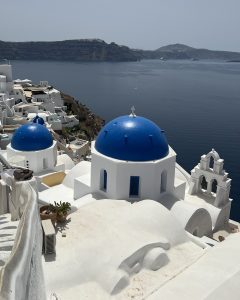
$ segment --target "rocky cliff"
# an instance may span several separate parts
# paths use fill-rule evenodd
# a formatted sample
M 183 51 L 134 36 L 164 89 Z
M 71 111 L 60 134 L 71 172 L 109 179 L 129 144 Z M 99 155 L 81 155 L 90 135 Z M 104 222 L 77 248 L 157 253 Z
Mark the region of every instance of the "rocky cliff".
M 102 118 L 96 115 L 85 105 L 76 100 L 71 96 L 63 93 L 61 93 L 64 103 L 65 106 L 67 106 L 67 111 L 71 114 L 73 113 L 79 120 L 79 126 L 75 126 L 74 128 L 70 129 L 65 129 L 67 135 L 72 135 L 79 138 L 86 139 L 90 141 L 94 139 L 97 135 L 101 129 L 105 122 Z
M 125 46 L 120 46 L 114 43 L 109 44 L 99 39 L 84 39 L 80 40 L 70 40 L 51 42 L 8 42 L 0 41 L 0 59 L 19 60 L 37 60 L 66 61 L 135 61 L 139 60 L 139 54 L 136 52 Z

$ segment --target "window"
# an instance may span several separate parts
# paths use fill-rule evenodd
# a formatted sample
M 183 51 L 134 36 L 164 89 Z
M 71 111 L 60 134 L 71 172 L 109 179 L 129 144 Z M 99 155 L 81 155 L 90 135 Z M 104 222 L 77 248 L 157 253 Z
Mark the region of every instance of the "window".
M 107 189 L 107 171 L 105 170 L 101 170 L 100 177 L 100 189 L 104 191 L 108 190 Z
M 130 185 L 129 196 L 132 197 L 138 197 L 139 195 L 139 180 L 140 180 L 139 176 L 130 176 Z

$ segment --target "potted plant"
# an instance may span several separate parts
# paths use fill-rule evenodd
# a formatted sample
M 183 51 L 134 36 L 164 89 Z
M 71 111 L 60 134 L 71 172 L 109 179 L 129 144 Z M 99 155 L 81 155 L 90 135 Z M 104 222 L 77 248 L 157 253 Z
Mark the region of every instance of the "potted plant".
M 59 222 L 64 222 L 66 219 L 68 213 L 71 209 L 71 204 L 68 202 L 61 202 L 61 200 L 58 204 L 56 201 L 54 201 L 53 210 L 57 211 L 56 212 L 56 220 Z
M 64 202 L 60 201 L 58 204 L 55 200 L 54 203 L 54 204 L 45 205 L 40 208 L 40 216 L 42 220 L 51 219 L 51 220 L 54 224 L 56 221 L 59 222 L 64 222 L 66 219 L 68 213 L 71 209 L 71 204 L 68 202 Z

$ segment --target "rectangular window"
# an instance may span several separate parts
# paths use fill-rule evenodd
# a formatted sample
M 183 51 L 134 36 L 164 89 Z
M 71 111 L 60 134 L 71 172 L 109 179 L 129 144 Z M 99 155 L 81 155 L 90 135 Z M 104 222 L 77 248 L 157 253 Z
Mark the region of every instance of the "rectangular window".
M 132 197 L 138 197 L 139 195 L 139 180 L 140 180 L 139 176 L 130 176 L 130 185 L 129 196 Z
M 107 188 L 107 173 L 105 169 L 104 171 L 103 175 L 104 173 L 103 184 L 103 189 L 106 190 Z

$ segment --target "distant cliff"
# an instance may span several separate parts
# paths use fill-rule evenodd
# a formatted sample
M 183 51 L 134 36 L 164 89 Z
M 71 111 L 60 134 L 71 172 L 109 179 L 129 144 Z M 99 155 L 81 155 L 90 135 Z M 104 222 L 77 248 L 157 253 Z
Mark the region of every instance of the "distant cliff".
M 19 60 L 39 60 L 62 61 L 111 61 L 115 62 L 122 61 L 137 61 L 143 59 L 190 59 L 194 60 L 207 59 L 216 59 L 230 61 L 240 61 L 240 52 L 218 51 L 203 49 L 199 49 L 180 44 L 174 44 L 162 47 L 155 50 L 151 50 L 131 49 L 126 46 L 120 46 L 115 43 L 111 43 L 109 44 L 102 40 L 98 39 L 81 39 L 79 40 L 70 40 L 50 42 L 8 42 L 0 41 L 0 59 Z
M 8 42 L 0 41 L 0 59 L 19 60 L 37 60 L 66 61 L 135 61 L 139 60 L 139 54 L 136 52 L 125 46 L 120 46 L 114 43 L 109 44 L 100 39 L 83 39 L 79 40 L 70 40 L 51 42 Z
M 240 53 L 238 52 L 223 51 L 219 51 L 204 49 L 199 49 L 187 46 L 188 45 L 180 44 L 174 44 L 170 45 L 164 46 L 156 50 L 150 51 L 146 50 L 136 50 L 138 53 L 140 57 L 147 59 L 191 59 L 195 60 L 206 59 L 233 60 L 240 60 Z

